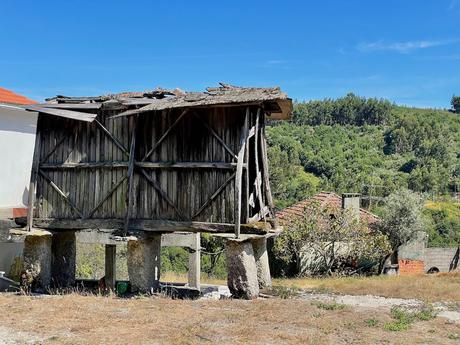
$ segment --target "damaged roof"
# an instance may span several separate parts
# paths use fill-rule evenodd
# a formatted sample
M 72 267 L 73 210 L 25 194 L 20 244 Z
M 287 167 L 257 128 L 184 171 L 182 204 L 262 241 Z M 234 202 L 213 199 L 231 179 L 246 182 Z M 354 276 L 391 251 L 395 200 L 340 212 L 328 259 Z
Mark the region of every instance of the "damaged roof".
M 342 197 L 332 192 L 324 192 L 324 191 L 315 195 L 310 198 L 306 199 L 284 209 L 276 213 L 276 217 L 281 223 L 285 223 L 291 221 L 296 218 L 302 218 L 305 207 L 306 207 L 316 202 L 321 210 L 322 209 L 328 206 L 337 209 L 342 209 Z M 379 217 L 368 211 L 360 207 L 360 219 L 365 220 L 368 224 L 373 224 L 379 221 Z
M 63 117 L 90 122 L 96 118 L 98 109 L 112 109 L 117 108 L 125 111 L 113 117 L 127 116 L 147 112 L 178 108 L 226 106 L 259 105 L 263 107 L 270 119 L 289 119 L 292 111 L 292 100 L 277 87 L 269 88 L 239 87 L 221 83 L 220 86 L 207 88 L 205 92 L 185 92 L 179 89 L 169 90 L 158 88 L 152 91 L 142 92 L 127 92 L 94 97 L 76 97 L 58 96 L 47 99 L 47 103 L 27 106 L 26 109 Z

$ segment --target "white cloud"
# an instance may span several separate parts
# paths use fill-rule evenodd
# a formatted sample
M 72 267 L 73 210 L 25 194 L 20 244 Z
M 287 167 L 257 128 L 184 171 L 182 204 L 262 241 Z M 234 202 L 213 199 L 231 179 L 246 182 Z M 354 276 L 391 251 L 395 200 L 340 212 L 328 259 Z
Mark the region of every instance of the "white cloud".
M 362 52 L 381 51 L 394 51 L 400 53 L 409 53 L 415 50 L 430 48 L 434 47 L 447 45 L 455 43 L 459 41 L 458 39 L 451 39 L 449 40 L 427 40 L 413 41 L 399 42 L 387 43 L 382 40 L 374 42 L 369 43 L 365 42 L 358 44 L 357 49 Z

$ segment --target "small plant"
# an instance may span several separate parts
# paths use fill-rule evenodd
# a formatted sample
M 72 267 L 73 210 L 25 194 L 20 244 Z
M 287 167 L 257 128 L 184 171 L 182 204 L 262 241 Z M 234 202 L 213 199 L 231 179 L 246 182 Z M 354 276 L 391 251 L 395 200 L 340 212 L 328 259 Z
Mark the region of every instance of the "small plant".
M 341 310 L 345 308 L 345 305 L 343 304 L 337 303 L 335 302 L 331 303 L 327 303 L 320 302 L 316 303 L 317 308 L 325 310 Z
M 365 319 L 365 324 L 369 327 L 376 327 L 378 324 L 379 323 L 378 320 L 374 319 L 367 319 L 366 321 Z
M 397 320 L 384 325 L 385 330 L 397 332 L 398 331 L 404 331 L 406 330 L 411 326 L 409 325 L 415 321 L 415 314 L 405 310 L 398 308 L 394 307 L 391 311 L 392 317 Z
M 281 298 L 282 299 L 291 299 L 297 297 L 300 293 L 300 289 L 294 286 L 287 287 L 285 286 L 273 286 L 271 290 L 271 293 Z
M 452 340 L 459 340 L 460 338 L 460 333 L 450 333 L 447 337 Z
M 428 321 L 436 317 L 436 314 L 431 307 L 423 309 L 419 312 L 417 312 L 415 316 L 421 321 Z
M 311 315 L 315 318 L 319 318 L 323 316 L 324 315 L 320 312 L 316 312 Z
M 392 317 L 397 320 L 386 324 L 385 323 L 384 329 L 391 331 L 400 331 L 407 330 L 411 324 L 418 320 L 421 321 L 428 321 L 434 318 L 436 314 L 431 307 L 429 307 L 417 312 L 413 312 L 409 311 L 399 308 L 394 307 L 391 311 Z

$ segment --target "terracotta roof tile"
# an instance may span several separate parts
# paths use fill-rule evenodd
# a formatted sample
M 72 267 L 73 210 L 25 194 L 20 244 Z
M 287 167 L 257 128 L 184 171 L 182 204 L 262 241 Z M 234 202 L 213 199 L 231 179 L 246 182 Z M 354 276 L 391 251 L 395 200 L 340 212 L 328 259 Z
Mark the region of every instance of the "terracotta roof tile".
M 276 213 L 276 217 L 281 221 L 291 219 L 297 217 L 301 217 L 305 207 L 313 202 L 318 202 L 320 209 L 326 206 L 330 206 L 338 208 L 342 208 L 342 197 L 332 192 L 321 192 L 308 199 L 299 202 Z M 364 209 L 360 208 L 360 218 L 365 220 L 369 223 L 376 223 L 379 219 L 377 216 Z
M 0 87 L 0 103 L 13 104 L 21 105 L 32 104 L 36 104 L 37 102 L 26 97 L 15 93 L 9 90 Z

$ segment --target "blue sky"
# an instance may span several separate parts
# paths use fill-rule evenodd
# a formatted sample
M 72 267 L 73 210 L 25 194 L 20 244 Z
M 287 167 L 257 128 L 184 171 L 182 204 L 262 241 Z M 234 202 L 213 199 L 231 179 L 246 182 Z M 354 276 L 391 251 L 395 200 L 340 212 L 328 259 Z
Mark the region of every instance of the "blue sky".
M 295 99 L 304 100 L 340 97 L 350 91 L 363 96 L 387 98 L 397 103 L 425 107 L 448 107 L 451 95 L 460 93 L 460 0 L 293 1 L 108 1 L 19 1 L 1 0 L 0 5 L 0 85 L 39 100 L 58 94 L 71 95 L 95 95 L 113 92 L 152 89 L 158 86 L 198 91 L 222 81 L 236 85 L 279 86 Z

